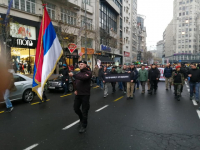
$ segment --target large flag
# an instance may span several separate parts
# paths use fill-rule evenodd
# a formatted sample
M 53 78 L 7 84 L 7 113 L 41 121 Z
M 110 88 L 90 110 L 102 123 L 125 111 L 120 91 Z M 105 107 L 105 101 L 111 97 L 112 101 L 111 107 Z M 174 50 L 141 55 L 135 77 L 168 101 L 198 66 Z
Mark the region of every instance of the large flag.
M 48 79 L 52 74 L 56 67 L 58 62 L 61 57 L 63 53 L 59 40 L 57 36 L 50 18 L 47 11 L 46 7 L 44 6 L 43 18 L 41 24 L 40 29 L 37 46 L 36 51 L 34 69 L 33 80 L 32 89 L 35 93 L 36 92 L 39 98 L 42 99 L 42 95 L 43 93 L 44 87 Z

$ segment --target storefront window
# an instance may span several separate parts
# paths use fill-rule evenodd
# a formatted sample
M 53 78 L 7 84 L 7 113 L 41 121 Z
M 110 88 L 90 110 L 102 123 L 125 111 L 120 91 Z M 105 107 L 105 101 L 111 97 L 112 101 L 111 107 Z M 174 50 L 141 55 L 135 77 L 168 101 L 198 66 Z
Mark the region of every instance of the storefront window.
M 35 57 L 36 49 L 19 48 L 13 47 L 11 49 L 11 56 L 13 64 L 13 68 L 16 72 L 24 74 L 31 74 L 33 73 Z

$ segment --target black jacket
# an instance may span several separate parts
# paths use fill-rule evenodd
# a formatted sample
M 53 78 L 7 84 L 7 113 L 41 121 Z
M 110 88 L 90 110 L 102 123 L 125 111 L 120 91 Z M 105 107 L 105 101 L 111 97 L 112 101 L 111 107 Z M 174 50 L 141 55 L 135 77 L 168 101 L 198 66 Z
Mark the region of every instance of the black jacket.
M 90 86 L 92 74 L 91 70 L 90 72 L 86 67 L 85 69 L 83 69 L 77 74 L 73 76 L 75 79 L 75 91 L 77 91 L 77 95 L 90 95 Z
M 130 67 L 129 71 L 131 71 L 130 79 L 135 81 L 134 82 L 135 84 L 138 78 L 138 72 L 136 68 L 131 69 Z
M 62 75 L 63 75 L 62 77 L 62 81 L 68 82 L 66 80 L 67 78 L 69 82 L 69 73 L 68 68 L 64 68 L 62 71 Z
M 148 75 L 148 79 L 151 80 L 156 80 L 156 78 L 160 78 L 160 72 L 156 67 L 154 70 L 152 67 L 149 71 Z
M 107 69 L 106 71 L 102 70 L 101 73 L 101 77 L 100 78 L 103 82 L 105 79 L 105 73 L 108 74 L 109 74 L 109 71 Z
M 181 67 L 180 69 L 180 73 L 182 73 L 183 74 L 185 79 L 189 76 L 188 75 L 185 67 Z
M 200 70 L 198 69 L 190 69 L 188 73 L 189 74 L 193 75 L 192 76 L 191 78 L 190 76 L 190 82 L 196 83 L 194 82 L 200 82 Z
M 101 79 L 103 68 L 100 68 L 99 70 L 98 77 L 100 81 Z

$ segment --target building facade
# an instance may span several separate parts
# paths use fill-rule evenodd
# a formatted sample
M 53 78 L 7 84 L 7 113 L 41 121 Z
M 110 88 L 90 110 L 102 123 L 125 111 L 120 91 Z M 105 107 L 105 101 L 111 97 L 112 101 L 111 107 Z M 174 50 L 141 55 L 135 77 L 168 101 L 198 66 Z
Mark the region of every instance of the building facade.
M 157 50 L 157 56 L 158 58 L 162 58 L 163 56 L 164 42 L 162 39 L 161 41 L 157 42 L 156 48 Z

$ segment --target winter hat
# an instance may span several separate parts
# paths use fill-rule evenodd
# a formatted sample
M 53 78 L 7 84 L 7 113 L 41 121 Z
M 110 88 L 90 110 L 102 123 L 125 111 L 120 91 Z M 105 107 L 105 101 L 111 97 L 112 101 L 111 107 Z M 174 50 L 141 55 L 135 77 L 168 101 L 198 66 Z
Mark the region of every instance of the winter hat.
M 181 68 L 181 66 L 176 66 L 176 70 L 178 68 Z

